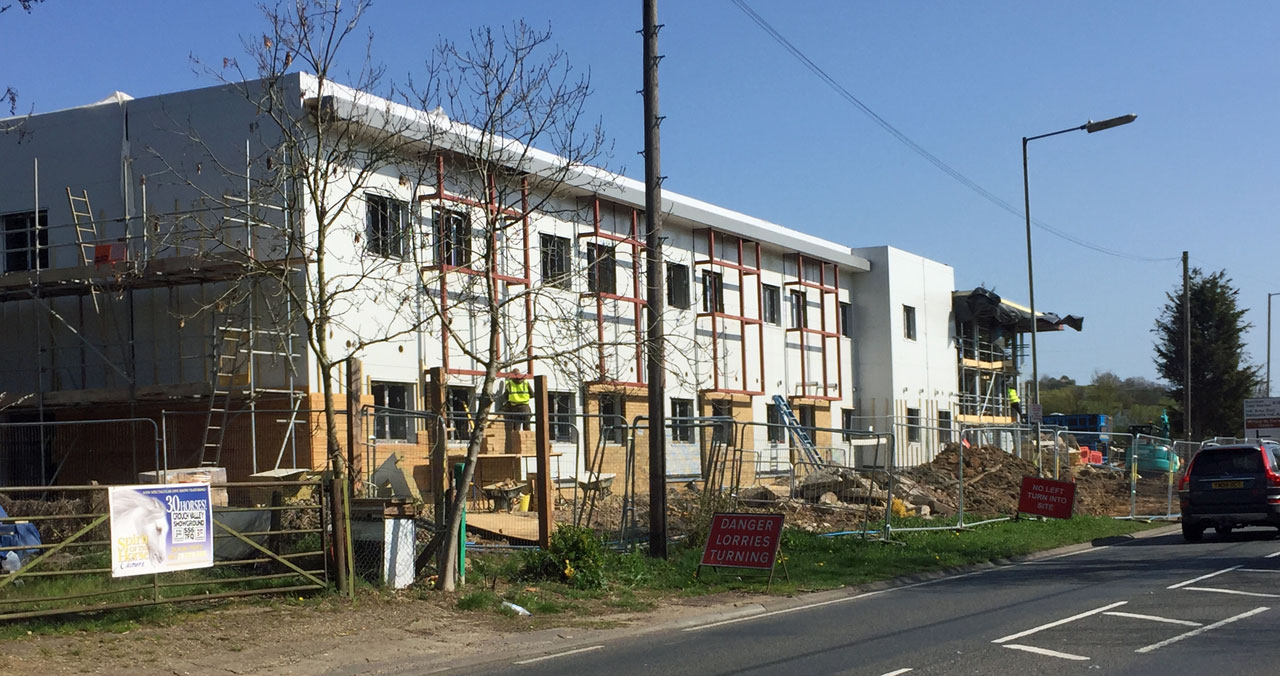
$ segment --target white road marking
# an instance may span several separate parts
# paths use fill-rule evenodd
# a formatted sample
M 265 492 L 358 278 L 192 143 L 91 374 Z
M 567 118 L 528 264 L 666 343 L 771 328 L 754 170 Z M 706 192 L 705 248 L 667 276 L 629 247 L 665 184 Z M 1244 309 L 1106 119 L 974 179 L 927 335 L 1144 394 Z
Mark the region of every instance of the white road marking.
M 1273 558 L 1279 556 L 1280 556 L 1280 551 L 1279 551 L 1272 553 L 1265 556 L 1264 558 Z
M 1036 633 L 1043 630 L 1071 622 L 1086 617 L 1101 613 L 1116 607 L 1127 604 L 1127 601 L 1120 601 L 1096 609 L 1065 618 L 1030 629 L 994 640 L 993 643 L 1000 644 L 1015 639 Z
M 1031 646 L 1016 644 L 1007 644 L 1002 647 L 1029 652 L 1041 655 L 1076 661 L 1088 661 L 1090 658 L 1086 656 L 1077 655 Z
M 888 672 L 880 676 L 899 676 L 908 672 L 913 671 L 913 668 L 904 668 L 889 672 Z
M 1241 568 L 1239 572 L 1262 573 L 1280 573 L 1280 570 L 1274 569 L 1267 569 L 1245 568 Z
M 1194 583 L 1209 578 L 1228 572 L 1230 572 L 1242 567 L 1243 566 L 1234 566 L 1229 568 L 1221 570 L 1168 586 L 1167 589 L 1177 589 Z
M 1116 611 L 1110 611 L 1103 613 L 1105 615 L 1138 619 L 1174 624 L 1197 627 L 1202 625 L 1202 623 L 1186 620 L 1182 620 L 1142 614 L 1131 613 Z
M 1171 644 L 1197 635 L 1247 617 L 1269 610 L 1269 607 L 1259 607 L 1252 610 L 1191 631 L 1179 635 L 1166 640 L 1137 649 L 1135 652 L 1140 653 L 1148 653 Z
M 546 660 L 577 654 L 600 649 L 605 646 L 602 645 L 586 647 L 570 650 L 559 653 L 532 658 L 513 662 L 513 664 L 520 665 L 530 664 Z
M 1208 592 L 1236 595 L 1269 598 L 1280 598 L 1280 595 L 1267 593 L 1242 591 L 1218 588 L 1194 587 L 1186 587 L 1185 590 Z
M 684 632 L 693 632 L 725 625 L 779 615 L 857 600 L 891 592 L 950 581 L 985 573 L 995 569 L 989 569 L 960 574 L 934 580 L 930 580 L 892 588 L 867 592 L 861 594 L 818 602 L 774 611 L 770 611 L 747 616 L 723 620 L 702 625 L 684 628 Z

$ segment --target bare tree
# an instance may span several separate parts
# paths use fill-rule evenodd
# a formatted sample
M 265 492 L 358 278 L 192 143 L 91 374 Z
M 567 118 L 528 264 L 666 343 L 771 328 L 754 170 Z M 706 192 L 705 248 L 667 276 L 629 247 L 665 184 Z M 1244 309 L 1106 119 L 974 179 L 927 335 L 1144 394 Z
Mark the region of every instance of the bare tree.
M 637 327 L 601 335 L 593 330 L 594 317 L 575 290 L 611 295 L 615 262 L 610 245 L 599 249 L 586 267 L 576 265 L 576 232 L 561 241 L 554 235 L 540 235 L 534 223 L 563 222 L 576 229 L 593 220 L 593 203 L 583 198 L 610 179 L 598 166 L 607 147 L 599 124 L 585 120 L 585 104 L 590 93 L 589 76 L 575 73 L 563 52 L 551 44 L 551 33 L 518 22 L 500 32 L 485 27 L 472 32 L 468 43 L 441 42 L 426 70 L 431 78 L 411 88 L 414 104 L 426 110 L 436 103 L 452 125 L 435 150 L 437 275 L 445 275 L 450 290 L 426 294 L 433 315 L 440 317 L 449 349 L 469 363 L 476 382 L 463 487 L 471 483 L 486 426 L 494 419 L 498 380 L 517 371 L 527 373 L 537 361 L 569 382 L 581 383 L 602 376 L 594 357 L 604 345 L 635 345 Z M 454 589 L 457 539 L 467 492 L 454 493 L 444 543 L 442 589 Z M 458 243 L 459 218 L 469 219 L 478 248 L 469 260 Z M 531 250 L 548 259 L 547 276 L 529 274 Z M 463 304 L 464 312 L 451 313 L 447 304 Z M 465 316 L 469 326 L 456 325 Z

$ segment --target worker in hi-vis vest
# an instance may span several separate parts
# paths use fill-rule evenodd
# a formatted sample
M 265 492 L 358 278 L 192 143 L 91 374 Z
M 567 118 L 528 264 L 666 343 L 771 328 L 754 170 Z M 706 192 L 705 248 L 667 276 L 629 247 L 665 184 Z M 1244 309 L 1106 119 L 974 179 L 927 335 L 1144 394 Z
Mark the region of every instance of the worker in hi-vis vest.
M 1022 412 L 1020 404 L 1020 400 L 1015 386 L 1008 386 L 1008 398 L 1011 409 L 1016 420 L 1021 421 Z
M 527 377 L 523 374 L 517 374 L 505 380 L 503 410 L 506 421 L 506 427 L 508 431 L 528 430 L 531 411 L 529 403 L 532 395 L 531 388 Z

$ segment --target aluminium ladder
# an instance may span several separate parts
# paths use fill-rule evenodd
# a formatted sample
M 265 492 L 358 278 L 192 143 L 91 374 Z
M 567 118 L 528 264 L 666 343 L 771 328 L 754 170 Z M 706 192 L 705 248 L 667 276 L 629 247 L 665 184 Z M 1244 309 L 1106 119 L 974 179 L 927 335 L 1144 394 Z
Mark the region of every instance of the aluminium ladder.
M 95 221 L 93 217 L 87 190 L 82 190 L 82 196 L 75 196 L 67 185 L 66 192 L 75 228 L 77 247 L 80 253 L 82 265 L 89 266 L 95 262 L 95 250 L 98 238 Z M 97 286 L 90 286 L 90 293 L 95 312 L 99 310 L 98 291 Z
M 773 395 L 773 401 L 779 410 L 785 425 L 788 430 L 795 439 L 808 462 L 821 466 L 827 464 L 818 453 L 814 443 L 796 417 L 785 398 L 781 395 Z
M 219 463 L 230 415 L 231 400 L 241 361 L 241 356 L 247 352 L 248 329 L 230 325 L 220 327 L 221 338 L 218 342 L 214 359 L 210 408 L 207 415 L 201 448 L 200 465 L 215 465 Z M 213 458 L 209 459 L 211 451 Z

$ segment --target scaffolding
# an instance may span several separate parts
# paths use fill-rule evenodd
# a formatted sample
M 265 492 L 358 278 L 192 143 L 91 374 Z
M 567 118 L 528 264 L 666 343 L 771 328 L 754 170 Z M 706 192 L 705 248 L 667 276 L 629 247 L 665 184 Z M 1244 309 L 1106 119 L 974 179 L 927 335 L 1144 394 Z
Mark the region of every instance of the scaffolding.
M 1016 334 L 1009 334 L 1015 343 L 1009 346 L 1004 339 L 994 339 L 991 327 L 972 321 L 956 321 L 956 332 L 958 364 L 958 400 L 957 421 L 963 423 L 1002 423 L 1015 422 L 1007 394 L 1008 389 L 1016 384 L 1018 348 Z
M 244 197 L 224 195 L 218 206 L 154 213 L 149 210 L 146 176 L 125 191 L 123 217 L 94 216 L 88 190 L 65 189 L 71 222 L 49 224 L 47 207 L 40 206 L 39 159 L 33 169 L 35 202 L 27 249 L 21 261 L 6 259 L 0 278 L 0 306 L 12 307 L 15 314 L 30 312 L 33 323 L 30 357 L 8 369 L 5 403 L 10 416 L 47 423 L 61 410 L 77 410 L 90 418 L 102 406 L 127 406 L 131 417 L 142 404 L 159 406 L 173 401 L 209 401 L 209 421 L 197 457 L 219 459 L 222 438 L 213 419 L 233 416 L 236 403 L 253 408 L 261 393 L 284 392 L 301 401 L 293 380 L 298 349 L 292 314 L 279 326 L 261 328 L 253 305 L 260 281 L 253 277 L 253 270 L 285 270 L 301 262 L 287 256 L 261 261 L 253 250 L 253 231 L 264 224 L 254 216 L 263 209 L 273 209 L 288 220 L 284 209 L 257 204 Z M 239 298 L 248 303 L 239 333 L 249 376 L 243 383 L 219 376 L 229 371 L 218 350 L 184 343 L 184 335 L 163 335 L 161 318 L 177 316 L 179 289 L 198 286 L 198 298 L 205 299 L 205 285 L 249 287 Z M 184 245 L 193 234 L 182 230 L 210 215 L 219 234 L 239 228 L 239 246 Z M 283 387 L 271 391 L 255 386 L 254 357 L 278 360 L 284 368 Z M 211 312 L 207 345 L 225 342 L 227 335 L 213 328 L 218 325 Z M 139 327 L 144 323 L 152 329 L 152 341 L 140 340 Z M 165 301 L 155 290 L 168 290 L 168 305 L 157 311 Z M 138 293 L 149 292 L 143 309 L 139 307 Z M 250 442 L 256 471 L 256 433 Z M 246 191 L 248 187 L 248 146 L 246 142 Z M 131 201 L 135 188 L 140 198 L 135 208 Z M 263 333 L 274 335 L 264 344 Z

